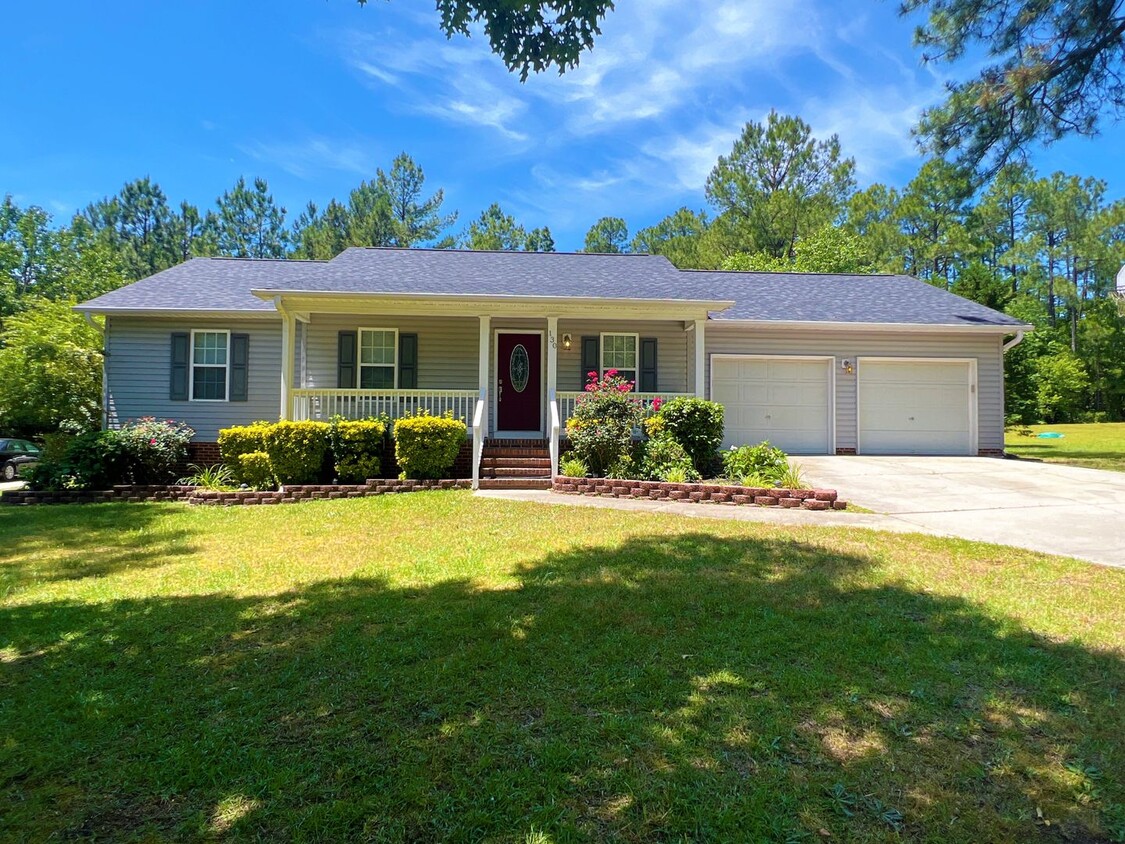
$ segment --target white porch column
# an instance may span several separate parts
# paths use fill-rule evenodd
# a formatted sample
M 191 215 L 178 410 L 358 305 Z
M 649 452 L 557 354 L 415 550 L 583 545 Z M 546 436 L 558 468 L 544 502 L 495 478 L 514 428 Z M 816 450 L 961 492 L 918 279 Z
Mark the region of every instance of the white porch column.
M 290 399 L 292 386 L 295 352 L 295 319 L 291 314 L 279 308 L 282 319 L 281 354 L 280 412 L 278 417 L 282 420 L 289 420 L 291 416 L 291 403 Z
M 694 390 L 695 396 L 701 398 L 705 397 L 705 328 L 706 320 L 696 319 L 694 323 Z
M 548 316 L 547 321 L 547 380 L 546 385 L 548 402 L 555 401 L 557 386 L 558 334 L 558 316 Z
M 490 320 L 490 316 L 483 315 L 479 317 L 480 326 L 479 341 L 479 361 L 478 365 L 479 381 L 479 389 L 484 393 L 489 387 Z

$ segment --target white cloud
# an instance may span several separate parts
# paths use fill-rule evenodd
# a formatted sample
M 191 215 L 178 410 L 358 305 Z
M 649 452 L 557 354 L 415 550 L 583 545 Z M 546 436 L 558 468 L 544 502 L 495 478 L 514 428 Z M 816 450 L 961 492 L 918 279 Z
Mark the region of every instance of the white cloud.
M 238 145 L 241 151 L 257 160 L 273 165 L 299 178 L 309 178 L 326 171 L 339 171 L 369 176 L 375 173 L 376 165 L 370 147 L 353 142 L 338 141 L 320 136 L 314 136 L 302 140 L 289 142 L 254 142 Z

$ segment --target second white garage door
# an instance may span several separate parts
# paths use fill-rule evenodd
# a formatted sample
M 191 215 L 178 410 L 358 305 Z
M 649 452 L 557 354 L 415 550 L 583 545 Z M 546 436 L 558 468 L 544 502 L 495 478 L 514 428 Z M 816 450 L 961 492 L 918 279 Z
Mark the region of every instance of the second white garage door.
M 860 358 L 858 368 L 859 453 L 871 455 L 885 454 L 969 455 L 974 453 L 973 430 L 975 419 L 972 389 L 973 366 L 971 360 L 895 360 Z
M 713 355 L 712 359 L 711 399 L 724 405 L 725 435 L 724 446 L 754 444 L 766 440 L 791 454 L 824 454 L 832 452 L 832 359 L 816 359 Z

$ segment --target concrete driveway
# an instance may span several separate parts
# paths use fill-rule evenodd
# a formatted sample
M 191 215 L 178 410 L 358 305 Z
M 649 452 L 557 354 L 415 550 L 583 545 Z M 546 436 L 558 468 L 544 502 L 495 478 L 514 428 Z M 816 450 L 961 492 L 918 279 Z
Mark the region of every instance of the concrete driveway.
M 838 489 L 843 498 L 928 532 L 1011 545 L 1125 567 L 1125 473 L 1008 459 L 955 457 L 797 457 L 812 485 Z

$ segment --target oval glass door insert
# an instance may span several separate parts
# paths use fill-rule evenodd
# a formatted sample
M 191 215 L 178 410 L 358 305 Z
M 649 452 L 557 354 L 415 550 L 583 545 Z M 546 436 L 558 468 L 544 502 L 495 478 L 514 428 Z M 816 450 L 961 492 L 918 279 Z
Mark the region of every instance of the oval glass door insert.
M 527 350 L 523 344 L 518 344 L 513 348 L 510 358 L 510 382 L 513 389 L 518 393 L 522 393 L 526 388 L 528 383 L 530 370 L 530 362 Z

